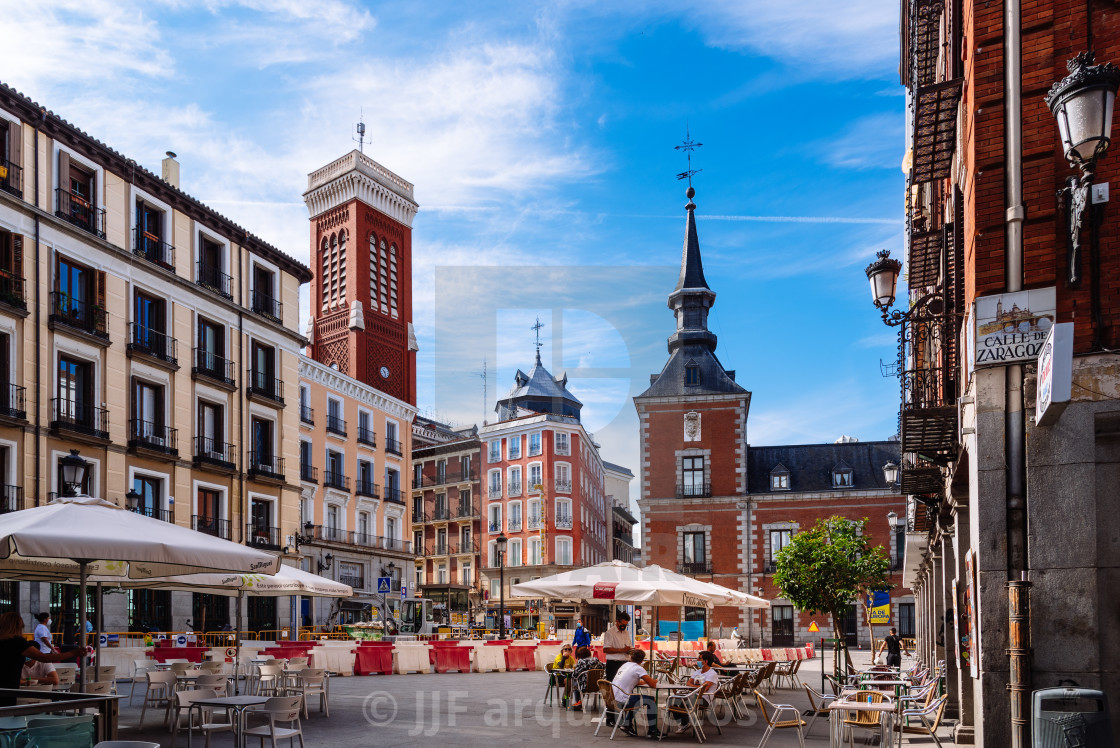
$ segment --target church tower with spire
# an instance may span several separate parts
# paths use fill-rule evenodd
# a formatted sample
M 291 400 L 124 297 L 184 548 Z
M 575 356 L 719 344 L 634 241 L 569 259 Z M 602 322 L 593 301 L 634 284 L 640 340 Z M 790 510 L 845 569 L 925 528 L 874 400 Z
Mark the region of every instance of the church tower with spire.
M 752 394 L 736 381 L 735 371 L 726 369 L 716 356 L 717 336 L 708 328 L 708 315 L 717 297 L 705 278 L 695 215 L 694 188 L 687 189 L 686 222 L 679 280 L 667 299 L 677 325 L 668 339 L 669 358 L 660 373 L 651 376 L 649 388 L 633 399 L 639 418 L 643 561 L 737 589 L 750 583 L 741 573 L 741 560 L 748 552 L 748 532 L 739 515 L 747 489 L 747 417 Z M 741 624 L 739 610 L 731 608 L 713 610 L 708 624 L 730 627 Z

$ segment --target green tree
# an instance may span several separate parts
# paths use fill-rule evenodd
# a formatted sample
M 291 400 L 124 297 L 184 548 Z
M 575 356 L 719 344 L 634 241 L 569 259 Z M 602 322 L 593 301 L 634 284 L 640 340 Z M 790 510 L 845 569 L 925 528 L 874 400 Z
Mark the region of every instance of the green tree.
M 837 515 L 824 519 L 818 519 L 814 527 L 793 536 L 788 545 L 776 554 L 774 581 L 781 591 L 798 609 L 812 614 L 825 613 L 831 616 L 836 640 L 843 639 L 839 621 L 848 607 L 870 591 L 889 589 L 889 558 L 882 546 L 872 547 L 863 533 L 868 523 L 868 519 L 852 520 Z M 834 656 L 834 670 L 839 670 L 838 651 Z

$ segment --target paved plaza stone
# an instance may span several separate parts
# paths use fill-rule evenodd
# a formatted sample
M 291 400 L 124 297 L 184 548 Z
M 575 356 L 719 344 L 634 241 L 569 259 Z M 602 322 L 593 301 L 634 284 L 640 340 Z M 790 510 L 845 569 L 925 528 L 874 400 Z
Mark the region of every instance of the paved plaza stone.
M 582 745 L 602 741 L 604 745 L 646 742 L 619 732 L 611 744 L 607 727 L 593 738 L 598 709 L 577 713 L 543 703 L 547 681 L 544 672 L 517 672 L 513 673 L 426 674 L 332 678 L 329 718 L 317 713 L 318 700 L 312 699 L 310 719 L 303 720 L 305 744 L 317 748 L 354 748 L 367 745 L 417 746 L 459 745 L 482 746 L 522 745 L 555 741 L 578 741 Z M 728 724 L 731 715 L 724 715 L 721 736 L 709 722 L 706 727 L 710 745 L 757 746 L 766 727 L 752 704 L 750 718 Z M 168 747 L 171 743 L 166 727 L 157 726 L 149 709 L 144 730 L 135 729 L 140 717 L 139 692 L 134 706 L 122 706 L 120 739 L 154 741 Z M 809 706 L 804 691 L 777 687 L 769 698 L 776 703 L 790 703 L 803 710 Z M 806 740 L 806 746 L 828 746 L 828 728 L 821 717 Z M 817 689 L 820 685 L 820 658 L 803 665 L 799 677 Z M 776 748 L 798 745 L 795 733 L 780 729 L 767 744 Z M 697 745 L 696 739 L 690 734 L 666 736 L 666 741 L 681 745 Z M 211 743 L 217 748 L 234 745 L 230 733 L 217 733 Z M 932 739 L 908 735 L 904 745 L 934 745 Z M 943 744 L 951 747 L 951 729 L 946 726 L 938 732 Z M 855 657 L 857 666 L 866 666 L 870 656 L 861 652 Z M 868 738 L 857 732 L 856 743 L 865 745 Z M 180 747 L 187 745 L 185 732 L 175 743 Z M 196 745 L 204 745 L 202 735 L 195 735 Z

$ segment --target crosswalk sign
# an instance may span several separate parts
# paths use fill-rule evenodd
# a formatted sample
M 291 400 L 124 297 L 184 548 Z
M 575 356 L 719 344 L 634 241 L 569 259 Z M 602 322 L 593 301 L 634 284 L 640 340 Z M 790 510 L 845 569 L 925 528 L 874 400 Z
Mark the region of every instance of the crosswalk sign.
M 377 590 L 379 594 L 387 594 L 391 592 L 391 577 L 378 577 Z

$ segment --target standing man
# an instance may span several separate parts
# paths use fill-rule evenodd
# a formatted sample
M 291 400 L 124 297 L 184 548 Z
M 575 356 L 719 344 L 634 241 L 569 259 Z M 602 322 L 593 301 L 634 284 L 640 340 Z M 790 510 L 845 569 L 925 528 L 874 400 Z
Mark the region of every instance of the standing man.
M 52 635 L 49 627 L 51 622 L 49 613 L 42 612 L 36 615 L 36 619 L 39 623 L 35 626 L 33 637 L 41 652 L 48 653 L 55 651 L 52 641 Z
M 892 627 L 889 631 L 889 635 L 885 637 L 882 643 L 878 654 L 881 655 L 884 649 L 887 649 L 886 665 L 890 667 L 901 667 L 901 650 L 906 650 L 906 655 L 910 656 L 909 652 L 897 634 L 896 628 Z
M 605 679 L 613 681 L 615 675 L 623 664 L 630 660 L 631 643 L 629 634 L 625 632 L 631 617 L 625 612 L 617 612 L 615 628 L 609 628 L 603 635 L 603 651 L 606 660 L 605 667 Z
M 591 641 L 590 633 L 582 627 L 582 621 L 579 621 L 576 628 L 573 639 L 573 645 L 577 652 L 580 647 L 590 647 Z

